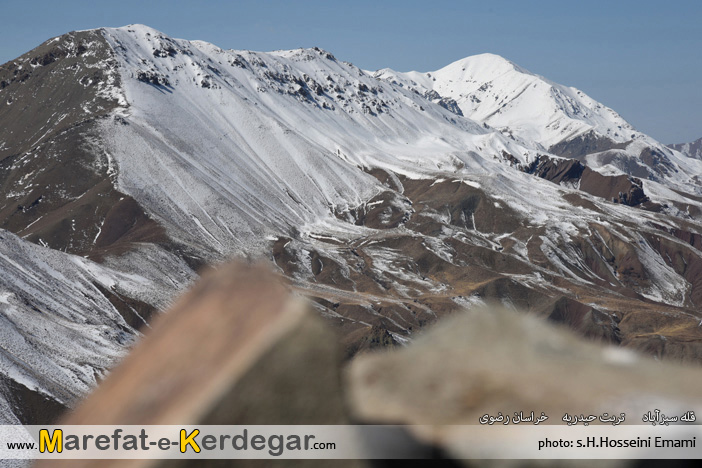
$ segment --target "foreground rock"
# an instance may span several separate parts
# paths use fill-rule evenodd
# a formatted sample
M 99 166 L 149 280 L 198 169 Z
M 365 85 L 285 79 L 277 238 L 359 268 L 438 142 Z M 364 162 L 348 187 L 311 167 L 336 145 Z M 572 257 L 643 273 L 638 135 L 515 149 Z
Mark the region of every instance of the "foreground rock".
M 148 334 L 85 402 L 66 417 L 62 424 L 152 425 L 187 424 L 255 425 L 260 424 L 347 424 L 340 383 L 340 358 L 335 339 L 319 318 L 309 312 L 304 302 L 292 297 L 282 283 L 264 267 L 233 265 L 208 275 L 169 311 L 158 318 Z M 63 464 L 53 461 L 38 466 L 102 467 L 107 466 L 209 466 L 222 460 L 69 460 Z M 304 461 L 301 465 L 293 460 L 289 466 L 325 466 Z M 262 466 L 260 461 L 244 461 L 242 466 Z
M 399 351 L 362 355 L 351 363 L 347 377 L 349 396 L 354 417 L 365 422 L 380 424 L 437 425 L 433 428 L 409 427 L 415 437 L 443 448 L 456 458 L 471 458 L 464 443 L 456 446 L 458 425 L 478 425 L 481 415 L 534 411 L 538 415 L 543 412 L 550 416 L 546 424 L 563 424 L 563 414 L 627 414 L 625 424 L 641 424 L 642 415 L 655 408 L 666 414 L 681 414 L 688 410 L 701 411 L 698 389 L 702 383 L 702 373 L 698 368 L 677 366 L 671 363 L 660 363 L 627 350 L 586 342 L 567 331 L 530 316 L 519 314 L 499 308 L 474 310 L 447 318 L 409 346 Z

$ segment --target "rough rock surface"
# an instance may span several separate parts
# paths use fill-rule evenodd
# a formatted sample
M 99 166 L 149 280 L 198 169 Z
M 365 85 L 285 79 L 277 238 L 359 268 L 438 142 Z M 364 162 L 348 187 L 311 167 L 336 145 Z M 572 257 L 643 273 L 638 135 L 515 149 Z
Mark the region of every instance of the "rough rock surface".
M 348 424 L 340 377 L 341 356 L 334 333 L 325 327 L 323 321 L 308 310 L 304 302 L 290 295 L 286 286 L 267 267 L 236 264 L 209 273 L 167 312 L 154 321 L 152 328 L 125 359 L 86 400 L 62 420 L 62 424 L 91 424 L 128 425 L 171 424 L 189 425 L 202 424 L 222 425 Z M 220 466 L 221 461 L 189 460 L 180 464 L 173 460 L 151 463 L 145 460 L 69 460 L 62 463 L 54 461 L 36 466 L 104 467 L 109 466 Z M 322 462 L 301 461 L 284 466 L 325 466 Z M 240 466 L 266 466 L 256 461 Z M 341 466 L 355 466 L 355 462 L 350 462 Z

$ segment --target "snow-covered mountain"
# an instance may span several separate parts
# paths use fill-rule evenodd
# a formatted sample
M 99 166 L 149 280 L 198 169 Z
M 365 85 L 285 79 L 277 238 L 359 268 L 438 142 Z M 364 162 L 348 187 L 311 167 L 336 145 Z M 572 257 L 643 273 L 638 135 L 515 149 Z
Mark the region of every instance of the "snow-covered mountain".
M 585 161 L 588 166 L 612 173 L 624 173 L 690 189 L 694 187 L 700 193 L 699 165 L 690 165 L 684 157 L 637 130 L 613 110 L 594 100 L 578 89 L 561 85 L 528 71 L 497 55 L 483 54 L 459 60 L 437 71 L 424 73 L 415 72 L 399 73 L 389 69 L 378 70 L 373 76 L 420 93 L 449 108 L 455 108 L 463 115 L 512 137 L 537 144 L 540 149 L 562 156 Z
M 32 335 L 33 360 L 2 367 L 8 419 L 31 420 L 23 411 L 38 394 L 60 406 L 70 405 L 94 383 L 86 368 L 104 372 L 138 333 L 142 311 L 158 310 L 190 282 L 199 268 L 235 256 L 268 258 L 291 279 L 294 290 L 312 299 L 320 313 L 336 326 L 349 354 L 382 343 L 401 343 L 444 314 L 492 300 L 563 323 L 588 336 L 679 360 L 697 360 L 702 352 L 698 305 L 702 299 L 702 161 L 688 158 L 633 129 L 614 112 L 576 90 L 553 83 L 494 55 L 473 56 L 431 73 L 366 72 L 320 49 L 262 52 L 224 50 L 205 42 L 174 39 L 144 25 L 84 31 L 63 35 L 0 67 L 0 187 L 6 199 L 0 209 L 0 226 L 8 243 L 0 289 L 2 317 L 11 333 L 1 335 L 9 343 Z M 54 287 L 41 289 L 19 279 L 23 274 L 49 278 Z M 4 347 L 7 362 L 18 362 L 22 347 Z M 104 354 L 96 350 L 97 329 L 106 331 Z M 70 348 L 83 340 L 90 360 Z M 39 326 L 51 331 L 39 335 L 20 331 Z M 51 313 L 35 321 L 28 309 Z M 60 325 L 43 322 L 56 315 L 63 317 Z M 79 379 L 64 379 L 65 372 L 78 372 Z M 23 255 L 33 261 L 28 267 L 18 261 Z
M 205 241 L 208 253 L 229 254 L 236 250 L 249 251 L 268 237 L 323 220 L 328 223 L 331 212 L 356 207 L 382 190 L 377 180 L 359 168 L 384 167 L 409 174 L 433 173 L 444 169 L 455 170 L 468 164 L 483 164 L 484 156 L 500 158 L 505 151 L 524 161 L 536 158 L 536 152 L 515 143 L 496 132 L 488 132 L 470 120 L 460 118 L 396 86 L 379 81 L 350 64 L 344 63 L 322 50 L 299 50 L 268 53 L 225 51 L 207 43 L 170 40 L 152 29 L 137 27 L 105 31 L 105 37 L 120 61 L 124 94 L 129 105 L 123 112 L 130 125 L 104 124 L 109 150 L 119 166 L 118 188 L 152 209 L 173 236 L 191 244 Z

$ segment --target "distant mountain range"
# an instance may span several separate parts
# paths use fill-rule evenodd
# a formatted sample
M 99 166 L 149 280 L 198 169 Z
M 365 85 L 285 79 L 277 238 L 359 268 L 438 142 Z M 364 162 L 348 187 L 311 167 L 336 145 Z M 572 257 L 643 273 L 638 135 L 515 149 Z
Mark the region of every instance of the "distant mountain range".
M 670 144 L 667 146 L 682 153 L 689 157 L 697 159 L 702 159 L 702 137 L 690 143 Z
M 311 299 L 320 314 L 335 326 L 350 358 L 361 349 L 403 345 L 426 325 L 462 308 L 493 301 L 567 325 L 586 336 L 675 360 L 698 361 L 702 353 L 702 162 L 637 131 L 613 111 L 574 88 L 559 85 L 491 54 L 469 57 L 434 72 L 365 71 L 318 48 L 268 52 L 224 50 L 206 42 L 174 39 L 141 24 L 74 32 L 50 40 L 0 68 L 0 187 L 4 200 L 0 208 L 0 344 L 0 421 L 43 423 L 84 395 L 126 350 L 149 320 L 195 279 L 200 268 L 234 257 L 265 258 L 286 274 L 294 291 Z

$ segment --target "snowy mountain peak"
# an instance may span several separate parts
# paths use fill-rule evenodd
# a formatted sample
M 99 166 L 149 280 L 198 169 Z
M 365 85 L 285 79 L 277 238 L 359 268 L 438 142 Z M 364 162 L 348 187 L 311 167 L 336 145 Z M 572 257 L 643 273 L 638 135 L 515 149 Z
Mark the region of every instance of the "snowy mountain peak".
M 591 167 L 612 174 L 627 174 L 658 181 L 666 180 L 681 187 L 692 186 L 699 192 L 700 181 L 694 177 L 695 171 L 683 155 L 666 147 L 652 138 L 639 132 L 616 112 L 588 96 L 578 89 L 561 85 L 524 69 L 504 58 L 493 54 L 483 54 L 464 58 L 436 71 L 422 73 L 414 71 L 403 73 L 384 68 L 374 73 L 376 78 L 426 96 L 450 110 L 525 144 L 533 144 L 538 150 L 569 158 L 575 158 L 587 163 Z
M 167 36 L 162 32 L 145 24 L 136 23 L 114 28 L 103 28 L 107 30 L 121 31 L 125 31 L 130 32 L 143 37 L 148 36 Z
M 534 75 L 516 64 L 501 56 L 490 53 L 484 53 L 478 55 L 470 56 L 456 61 L 438 70 L 434 73 L 450 79 L 471 83 L 478 77 L 483 81 L 489 81 L 507 73 L 517 72 L 523 74 Z
M 507 128 L 524 138 L 541 144 L 546 149 L 560 142 L 594 130 L 616 141 L 627 141 L 633 128 L 616 113 L 590 98 L 577 89 L 559 85 L 526 70 L 498 55 L 486 53 L 458 60 L 436 71 L 424 73 L 415 72 L 401 73 L 386 69 L 374 74 L 378 78 L 396 82 L 425 91 L 434 91 L 443 97 L 454 99 L 465 116 L 497 128 Z
M 420 85 L 431 90 L 431 83 L 437 81 L 436 75 L 440 75 L 446 79 L 450 79 L 459 83 L 472 83 L 470 77 L 479 75 L 481 80 L 485 81 L 515 70 L 521 73 L 532 74 L 501 56 L 490 53 L 485 53 L 463 58 L 449 64 L 436 71 L 424 72 L 412 71 L 404 73 L 387 68 L 381 69 L 373 74 L 379 78 L 390 78 L 397 76 L 402 78 L 410 76 L 415 85 Z

